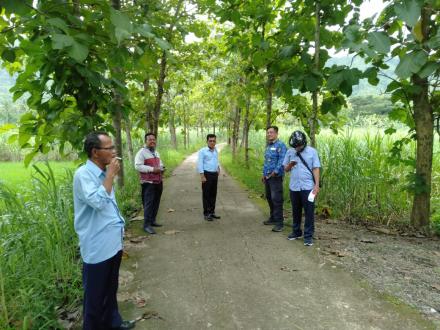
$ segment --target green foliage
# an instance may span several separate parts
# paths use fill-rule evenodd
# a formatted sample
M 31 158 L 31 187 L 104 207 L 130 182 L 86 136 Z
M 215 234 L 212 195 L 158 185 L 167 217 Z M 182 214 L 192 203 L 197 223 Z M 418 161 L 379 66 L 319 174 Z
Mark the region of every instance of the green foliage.
M 18 139 L 22 147 L 29 150 L 27 161 L 31 160 L 37 153 L 47 153 L 54 145 L 62 151 L 67 141 L 80 151 L 83 136 L 90 131 L 98 129 L 114 131 L 109 121 L 116 108 L 123 107 L 126 113 L 130 107 L 126 96 L 127 90 L 123 81 L 122 68 L 131 69 L 139 56 L 149 52 L 156 47 L 170 49 L 165 41 L 155 35 L 150 26 L 143 20 L 134 19 L 126 13 L 113 9 L 110 2 L 102 0 L 95 0 L 91 3 L 67 3 L 61 6 L 55 1 L 37 2 L 35 8 L 30 4 L 25 5 L 26 10 L 18 6 L 4 5 L 4 14 L 0 19 L 0 24 L 4 29 L 0 37 L 0 52 L 4 61 L 3 65 L 12 73 L 18 73 L 12 92 L 15 100 L 28 93 L 27 104 L 33 112 L 21 118 Z
M 418 150 L 425 150 L 431 154 L 433 142 L 433 126 L 435 118 L 435 93 L 430 93 L 438 88 L 437 82 L 440 76 L 440 48 L 437 42 L 437 32 L 440 28 L 440 18 L 437 4 L 432 1 L 410 0 L 402 0 L 389 3 L 376 21 L 367 20 L 360 24 L 355 17 L 345 29 L 346 37 L 343 44 L 352 52 L 358 54 L 378 70 L 388 68 L 386 63 L 390 57 L 398 59 L 398 64 L 395 70 L 397 78 L 388 83 L 387 92 L 391 92 L 391 100 L 395 108 L 390 112 L 390 118 L 403 123 L 408 126 L 409 130 L 408 136 L 394 143 L 392 154 L 398 160 L 409 164 L 411 160 L 401 155 L 402 147 L 410 138 L 416 140 Z M 431 159 L 432 155 L 424 156 L 419 152 L 414 162 L 415 170 L 410 170 L 408 188 L 421 198 L 415 199 L 412 215 L 412 221 L 415 226 L 426 226 L 429 222 L 430 195 Z M 363 42 L 366 36 L 370 39 L 368 45 Z
M 57 180 L 50 166 L 45 168 L 39 167 L 38 172 L 32 179 L 25 182 L 32 183 L 32 189 L 22 189 L 19 194 L 3 183 L 0 183 L 0 265 L 1 303 L 0 325 L 1 329 L 18 328 L 59 328 L 57 310 L 62 304 L 65 310 L 70 310 L 76 307 L 79 303 L 81 289 L 80 270 L 77 241 L 73 226 L 72 172 L 66 172 L 65 179 Z

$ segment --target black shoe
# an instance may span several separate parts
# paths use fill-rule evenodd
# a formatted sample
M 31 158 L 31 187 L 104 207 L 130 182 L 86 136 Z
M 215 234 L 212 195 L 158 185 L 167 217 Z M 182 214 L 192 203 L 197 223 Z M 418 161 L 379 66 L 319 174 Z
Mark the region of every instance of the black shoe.
M 283 230 L 283 226 L 281 225 L 275 225 L 272 229 L 273 232 L 282 232 Z
M 162 227 L 162 224 L 154 223 L 153 222 L 151 226 L 154 227 Z
M 292 232 L 292 233 L 288 235 L 287 239 L 290 240 L 296 240 L 302 237 L 302 235 L 298 235 Z
M 211 214 L 211 217 L 214 219 L 220 219 L 221 217 L 215 214 Z
M 278 223 L 274 221 L 275 220 L 269 219 L 263 222 L 264 225 L 275 225 Z
M 135 321 L 122 321 L 122 322 L 120 326 L 116 328 L 111 328 L 113 329 L 120 330 L 124 330 L 133 329 L 135 326 Z
M 213 219 L 211 215 L 206 215 L 205 217 L 204 215 L 204 219 L 208 221 L 213 221 Z
M 156 234 L 155 230 L 150 226 L 146 226 L 142 229 L 144 229 L 144 232 L 151 234 Z

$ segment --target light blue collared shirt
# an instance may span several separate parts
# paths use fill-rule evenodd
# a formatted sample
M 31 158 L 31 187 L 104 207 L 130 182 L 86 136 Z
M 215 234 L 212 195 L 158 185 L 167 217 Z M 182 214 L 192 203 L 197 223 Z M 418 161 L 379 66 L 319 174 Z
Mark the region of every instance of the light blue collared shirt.
M 204 147 L 199 150 L 197 167 L 198 173 L 204 173 L 204 171 L 215 172 L 219 171 L 218 152 L 215 147 L 212 151 L 209 147 Z
M 285 166 L 291 161 L 296 161 L 297 163 L 291 170 L 289 185 L 289 189 L 292 191 L 311 190 L 314 188 L 314 184 L 313 177 L 311 173 L 306 167 L 301 160 L 296 154 L 296 150 L 289 147 L 284 158 L 283 165 Z M 313 147 L 307 146 L 301 153 L 302 157 L 312 171 L 315 168 L 320 168 L 321 166 L 317 151 Z
M 79 237 L 80 250 L 82 258 L 85 263 L 94 264 L 104 261 L 114 256 L 118 251 L 122 250 L 124 226 L 125 222 L 119 211 L 115 198 L 114 189 L 109 195 L 102 183 L 105 178 L 105 172 L 100 169 L 96 164 L 89 160 L 75 172 L 73 189 L 74 197 L 74 224 L 75 230 Z

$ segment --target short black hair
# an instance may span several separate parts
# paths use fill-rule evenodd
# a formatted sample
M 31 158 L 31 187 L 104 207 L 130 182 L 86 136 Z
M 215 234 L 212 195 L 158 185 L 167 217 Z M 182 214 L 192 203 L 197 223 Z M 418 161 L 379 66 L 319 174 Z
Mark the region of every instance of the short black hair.
M 156 138 L 157 138 L 155 134 L 152 132 L 147 132 L 144 137 L 144 140 L 146 140 L 148 136 L 152 135 L 153 136 Z
M 274 125 L 270 125 L 272 126 L 268 126 L 266 129 L 266 131 L 272 128 L 273 129 L 278 133 L 278 127 Z
M 96 131 L 89 133 L 86 137 L 84 143 L 84 150 L 87 154 L 88 158 L 91 158 L 92 154 L 92 150 L 95 149 L 99 148 L 101 145 L 101 141 L 99 137 L 99 136 L 103 135 L 108 136 L 110 135 L 106 132 L 102 131 Z
M 216 138 L 216 135 L 214 134 L 207 134 L 206 140 L 208 141 L 210 138 Z

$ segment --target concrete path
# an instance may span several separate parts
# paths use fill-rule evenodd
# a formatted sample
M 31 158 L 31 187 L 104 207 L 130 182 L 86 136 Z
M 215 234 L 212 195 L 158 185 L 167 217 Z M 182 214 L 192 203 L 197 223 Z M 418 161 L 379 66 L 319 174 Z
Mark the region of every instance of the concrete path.
M 128 250 L 130 258 L 124 261 L 122 275 L 133 274 L 133 278 L 121 284 L 121 295 L 137 296 L 146 299 L 146 305 L 143 309 L 127 303 L 120 303 L 124 318 L 134 318 L 140 315 L 144 309 L 157 312 L 160 318 L 152 318 L 138 323 L 136 329 L 353 329 L 430 329 L 429 325 L 416 313 L 405 314 L 401 308 L 384 300 L 366 285 L 343 270 L 325 263 L 319 252 L 319 246 L 304 247 L 302 241 L 290 241 L 286 239 L 288 232 L 278 233 L 271 232 L 271 227 L 261 225 L 266 216 L 248 197 L 247 193 L 229 176 L 222 172 L 219 182 L 216 213 L 223 218 L 211 222 L 203 221 L 200 180 L 195 168 L 196 158 L 196 153 L 188 158 L 184 162 L 165 183 L 159 218 L 164 227 L 158 229 L 158 234 L 137 245 L 129 243 Z

